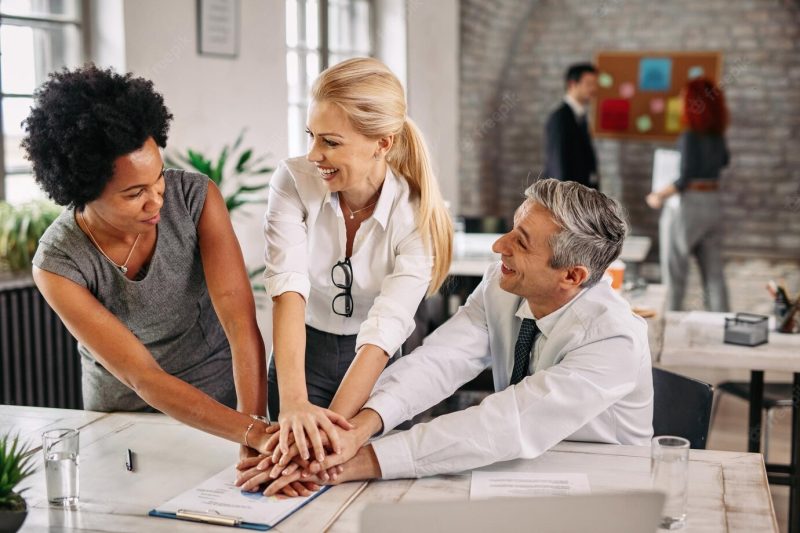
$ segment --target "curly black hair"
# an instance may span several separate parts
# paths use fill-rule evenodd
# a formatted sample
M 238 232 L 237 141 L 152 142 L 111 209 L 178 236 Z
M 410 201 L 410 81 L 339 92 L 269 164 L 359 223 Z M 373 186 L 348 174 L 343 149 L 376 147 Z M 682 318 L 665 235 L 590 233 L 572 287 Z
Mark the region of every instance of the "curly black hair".
M 48 80 L 35 92 L 35 104 L 23 125 L 27 134 L 21 143 L 33 165 L 36 182 L 56 203 L 81 208 L 87 203 L 97 199 L 114 173 L 114 159 L 140 149 L 150 136 L 161 148 L 165 147 L 172 115 L 165 106 L 162 95 L 156 92 L 151 81 L 136 77 L 129 73 L 121 75 L 110 69 L 100 69 L 91 63 L 81 68 L 51 73 Z

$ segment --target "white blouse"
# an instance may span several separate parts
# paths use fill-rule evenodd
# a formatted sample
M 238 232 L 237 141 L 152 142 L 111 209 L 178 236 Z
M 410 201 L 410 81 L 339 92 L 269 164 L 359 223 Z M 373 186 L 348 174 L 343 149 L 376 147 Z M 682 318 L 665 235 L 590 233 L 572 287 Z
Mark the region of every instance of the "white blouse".
M 356 351 L 364 344 L 374 344 L 392 356 L 414 330 L 414 315 L 430 284 L 433 261 L 432 254 L 424 244 L 416 223 L 418 200 L 411 200 L 407 181 L 397 177 L 388 169 L 379 199 L 371 217 L 363 221 L 355 236 L 351 254 L 353 312 L 351 317 L 336 315 L 331 308 L 332 300 L 343 291 L 332 283 L 331 270 L 336 263 L 345 259 L 346 245 L 346 229 L 337 194 L 328 190 L 314 164 L 301 157 L 282 160 L 271 181 L 268 206 L 264 224 L 266 270 L 264 276 L 267 293 L 273 298 L 289 291 L 300 293 L 306 301 L 306 324 L 318 330 L 340 335 L 357 334 Z

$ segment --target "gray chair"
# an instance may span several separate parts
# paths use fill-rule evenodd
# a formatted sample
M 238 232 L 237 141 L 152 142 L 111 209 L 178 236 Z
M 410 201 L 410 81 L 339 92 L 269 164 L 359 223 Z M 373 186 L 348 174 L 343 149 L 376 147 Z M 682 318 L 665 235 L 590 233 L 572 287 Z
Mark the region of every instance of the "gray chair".
M 707 383 L 657 368 L 653 368 L 654 405 L 653 422 L 654 436 L 671 435 L 682 437 L 689 440 L 691 449 L 705 449 L 710 422 L 713 397 L 713 387 Z

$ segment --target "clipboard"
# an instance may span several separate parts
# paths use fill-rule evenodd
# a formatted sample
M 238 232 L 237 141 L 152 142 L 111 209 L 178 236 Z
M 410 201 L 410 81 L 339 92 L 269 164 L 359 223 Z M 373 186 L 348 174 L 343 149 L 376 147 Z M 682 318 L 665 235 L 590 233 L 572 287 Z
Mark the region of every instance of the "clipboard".
M 329 489 L 329 486 L 323 487 L 311 496 L 279 500 L 275 498 L 268 498 L 258 493 L 244 493 L 232 483 L 231 479 L 234 466 L 230 466 L 198 485 L 180 494 L 149 512 L 148 516 L 182 520 L 262 531 L 268 531 L 289 516 Z
M 205 512 L 199 511 L 179 510 L 175 513 L 168 512 L 164 512 L 154 509 L 149 511 L 148 515 L 154 517 L 177 519 L 203 523 L 207 524 L 227 526 L 262 531 L 269 531 L 274 525 L 263 524 L 259 523 L 245 522 L 239 517 L 222 515 L 214 511 L 209 511 Z

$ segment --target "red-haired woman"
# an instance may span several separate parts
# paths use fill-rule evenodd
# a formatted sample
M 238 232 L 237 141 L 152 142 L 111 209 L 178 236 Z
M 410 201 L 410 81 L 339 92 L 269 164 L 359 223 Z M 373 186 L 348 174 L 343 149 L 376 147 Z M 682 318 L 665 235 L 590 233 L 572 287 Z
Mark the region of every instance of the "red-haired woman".
M 728 114 L 722 90 L 707 78 L 698 78 L 688 82 L 683 91 L 683 123 L 685 128 L 678 142 L 681 158 L 679 178 L 672 184 L 647 196 L 647 204 L 654 209 L 663 208 L 660 221 L 660 250 L 662 278 L 667 280 L 670 297 L 670 310 L 682 310 L 688 275 L 689 255 L 697 257 L 703 283 L 705 307 L 712 311 L 723 312 L 728 310 L 728 295 L 723 272 L 721 209 L 719 190 L 719 171 L 729 163 L 729 155 L 723 135 L 728 123 Z

